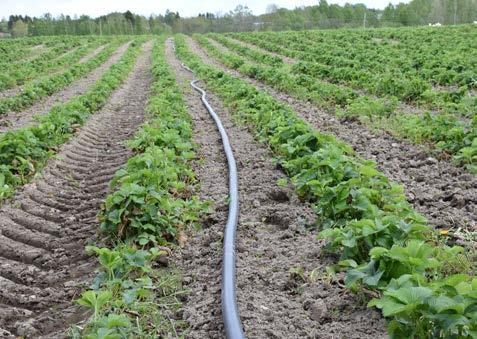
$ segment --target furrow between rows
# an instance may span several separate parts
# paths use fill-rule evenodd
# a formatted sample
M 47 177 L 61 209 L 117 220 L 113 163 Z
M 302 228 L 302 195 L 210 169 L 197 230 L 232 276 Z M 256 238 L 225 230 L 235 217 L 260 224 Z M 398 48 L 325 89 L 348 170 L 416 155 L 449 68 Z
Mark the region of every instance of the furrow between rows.
M 324 112 L 313 104 L 296 99 L 290 95 L 276 90 L 258 80 L 250 78 L 234 70 L 228 68 L 212 57 L 194 40 L 187 38 L 188 46 L 206 63 L 222 69 L 268 93 L 277 99 L 291 106 L 298 115 L 318 130 L 332 134 L 352 146 L 361 157 L 375 161 L 379 169 L 392 181 L 403 185 L 408 199 L 413 205 L 415 209 L 424 215 L 434 226 L 446 229 L 453 228 L 462 228 L 472 231 L 477 230 L 477 183 L 475 176 L 454 165 L 448 160 L 434 158 L 429 156 L 424 148 L 398 139 L 385 132 L 375 132 L 355 121 L 345 120 L 340 120 Z M 228 50 L 223 46 L 224 51 Z
M 34 116 L 47 114 L 55 105 L 65 103 L 72 98 L 80 95 L 86 92 L 90 86 L 94 84 L 108 69 L 112 65 L 119 61 L 128 48 L 129 43 L 127 43 L 122 45 L 102 64 L 87 75 L 77 80 L 58 92 L 46 97 L 28 108 L 20 112 L 10 112 L 1 116 L 0 119 L 0 133 L 15 129 L 21 128 L 30 125 L 34 122 Z
M 240 212 L 236 243 L 237 259 L 237 301 L 246 336 L 252 338 L 281 337 L 285 338 L 323 337 L 331 333 L 350 338 L 380 338 L 384 332 L 384 322 L 377 312 L 359 305 L 355 297 L 341 286 L 328 284 L 324 281 L 304 282 L 290 270 L 301 269 L 307 272 L 324 270 L 328 261 L 318 255 L 324 243 L 316 241 L 316 231 L 306 227 L 315 223 L 315 214 L 308 204 L 301 202 L 290 187 L 278 188 L 277 181 L 285 178 L 285 174 L 273 163 L 273 156 L 267 146 L 256 141 L 252 133 L 236 121 L 214 93 L 207 92 L 208 100 L 219 116 L 228 134 L 237 164 L 239 180 Z M 179 264 L 184 274 L 184 285 L 191 291 L 184 305 L 184 319 L 190 324 L 190 331 L 186 334 L 188 338 L 223 338 L 223 332 L 220 307 L 221 262 L 223 229 L 227 215 L 227 169 L 218 133 L 212 120 L 200 101 L 200 97 L 188 87 L 193 75 L 182 68 L 180 62 L 175 56 L 171 45 L 166 46 L 166 56 L 184 90 L 184 97 L 194 122 L 195 141 L 200 147 L 201 163 L 194 169 L 201 182 L 201 198 L 214 200 L 214 211 L 205 222 L 204 230 L 190 239 L 187 248 L 177 255 Z M 318 312 L 320 305 L 326 305 L 330 311 L 322 314 Z M 333 315 L 331 310 L 343 310 Z M 200 83 L 201 88 L 208 87 Z
M 84 245 L 94 237 L 98 226 L 96 216 L 102 200 L 108 191 L 108 184 L 115 172 L 133 154 L 122 145 L 143 121 L 148 92 L 151 82 L 151 42 L 146 42 L 131 74 L 119 89 L 115 91 L 104 108 L 90 119 L 71 141 L 61 147 L 56 158 L 50 159 L 41 176 L 18 191 L 15 197 L 0 209 L 0 269 L 0 285 L 4 286 L 0 295 L 0 302 L 11 312 L 0 313 L 0 328 L 19 336 L 52 338 L 52 333 L 68 327 L 69 323 L 78 321 L 81 316 L 71 305 L 71 300 L 78 294 L 94 273 L 94 264 L 84 253 Z M 77 152 L 78 145 L 82 145 L 81 155 Z

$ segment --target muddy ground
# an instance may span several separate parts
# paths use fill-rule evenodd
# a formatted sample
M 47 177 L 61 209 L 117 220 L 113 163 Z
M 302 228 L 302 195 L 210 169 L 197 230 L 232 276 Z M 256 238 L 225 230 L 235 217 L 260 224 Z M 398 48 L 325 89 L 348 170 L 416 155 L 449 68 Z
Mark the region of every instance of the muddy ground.
M 118 48 L 104 63 L 85 76 L 73 82 L 65 88 L 56 93 L 53 94 L 42 99 L 30 107 L 20 112 L 11 112 L 1 115 L 0 116 L 0 133 L 5 132 L 9 130 L 16 129 L 27 126 L 33 123 L 33 117 L 37 115 L 44 115 L 48 113 L 53 106 L 65 103 L 74 97 L 84 94 L 107 70 L 111 66 L 119 60 L 127 49 L 130 43 L 127 43 Z M 93 52 L 93 54 L 99 50 L 97 50 Z
M 71 305 L 72 301 L 77 298 L 94 273 L 95 261 L 84 254 L 84 246 L 95 238 L 98 226 L 96 216 L 101 202 L 108 192 L 108 184 L 115 172 L 132 153 L 123 146 L 123 141 L 131 138 L 139 124 L 143 121 L 148 92 L 151 85 L 151 43 L 146 43 L 131 74 L 122 86 L 114 92 L 106 106 L 89 120 L 71 141 L 62 146 L 57 156 L 49 161 L 41 176 L 19 191 L 12 200 L 0 208 L 0 307 L 0 337 L 21 336 L 32 338 L 47 338 L 62 337 L 64 330 L 84 317 L 84 312 Z
M 229 111 L 225 109 L 216 96 L 209 93 L 209 101 L 220 117 L 229 135 L 238 167 L 240 203 L 240 217 L 237 232 L 237 274 L 238 304 L 246 336 L 252 338 L 385 338 L 385 324 L 378 313 L 367 308 L 343 287 L 334 283 L 326 276 L 325 268 L 331 261 L 319 254 L 323 243 L 316 240 L 316 227 L 308 228 L 315 223 L 314 213 L 308 205 L 299 201 L 290 188 L 279 188 L 276 181 L 286 177 L 275 165 L 270 151 L 264 144 L 258 143 L 247 129 L 234 123 Z M 191 291 L 184 305 L 183 317 L 190 325 L 190 332 L 185 335 L 189 338 L 224 338 L 220 308 L 220 277 L 223 228 L 227 217 L 227 169 L 220 138 L 212 119 L 201 103 L 199 94 L 191 90 L 189 83 L 193 78 L 192 74 L 182 68 L 171 47 L 168 43 L 165 53 L 184 91 L 185 99 L 194 123 L 194 134 L 201 158 L 195 169 L 201 184 L 200 194 L 202 198 L 214 200 L 214 211 L 205 222 L 203 230 L 191 236 L 187 248 L 177 255 L 178 266 L 183 270 L 183 285 Z
M 289 105 L 299 116 L 307 121 L 319 131 L 329 133 L 351 145 L 361 157 L 375 161 L 379 169 L 392 181 L 403 185 L 408 199 L 415 209 L 424 215 L 432 225 L 441 228 L 462 228 L 469 231 L 477 231 L 477 177 L 454 165 L 447 159 L 438 159 L 429 155 L 428 151 L 423 147 L 397 139 L 388 133 L 373 131 L 356 121 L 350 120 L 340 120 L 308 102 L 298 100 L 285 93 L 279 92 L 260 82 L 242 75 L 235 71 L 227 68 L 207 54 L 195 41 L 189 38 L 188 43 L 189 47 L 201 57 L 203 61 L 223 69 L 265 91 L 279 100 Z M 225 46 L 215 43 L 225 51 Z

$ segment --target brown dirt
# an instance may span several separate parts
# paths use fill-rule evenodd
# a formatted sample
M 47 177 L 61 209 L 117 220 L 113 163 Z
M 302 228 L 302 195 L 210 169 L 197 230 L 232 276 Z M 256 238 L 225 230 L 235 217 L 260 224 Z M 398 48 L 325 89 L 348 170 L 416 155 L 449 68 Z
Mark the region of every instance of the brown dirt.
M 33 46 L 30 48 L 33 50 L 41 49 L 45 48 L 45 45 L 41 44 Z
M 278 188 L 277 180 L 286 177 L 273 162 L 273 156 L 266 146 L 256 141 L 248 130 L 235 124 L 230 113 L 215 96 L 209 93 L 209 101 L 219 115 L 229 135 L 238 167 L 240 203 L 240 215 L 237 233 L 237 272 L 238 304 L 243 322 L 245 333 L 248 338 L 379 338 L 385 336 L 384 322 L 378 313 L 365 307 L 341 286 L 326 279 L 325 267 L 332 261 L 319 255 L 323 243 L 316 240 L 316 228 L 306 228 L 316 222 L 312 208 L 298 200 L 290 187 Z M 198 145 L 201 159 L 194 168 L 201 183 L 200 198 L 212 200 L 214 211 L 205 222 L 203 230 L 191 236 L 188 246 L 176 258 L 183 273 L 183 285 L 191 291 L 184 305 L 183 317 L 190 325 L 190 332 L 186 334 L 186 338 L 224 338 L 220 307 L 220 282 L 223 228 L 227 217 L 227 169 L 220 138 L 212 119 L 201 103 L 199 94 L 190 89 L 189 83 L 194 76 L 183 69 L 174 54 L 171 44 L 167 44 L 166 55 L 176 74 L 178 82 L 184 89 L 185 99 L 194 123 L 195 141 Z M 291 274 L 290 269 L 303 270 L 303 275 Z M 317 279 L 308 278 L 314 269 Z
M 36 115 L 44 115 L 48 113 L 54 105 L 62 104 L 65 103 L 74 97 L 84 94 L 107 70 L 111 66 L 119 60 L 127 49 L 129 45 L 129 43 L 123 45 L 112 54 L 109 59 L 87 75 L 77 80 L 58 92 L 44 98 L 22 112 L 11 112 L 1 115 L 0 116 L 0 133 L 5 132 L 9 130 L 16 129 L 27 126 L 33 123 L 33 117 Z
M 249 78 L 233 70 L 227 68 L 210 56 L 193 40 L 189 38 L 188 43 L 190 48 L 201 57 L 203 61 L 225 70 L 231 74 L 240 78 L 287 104 L 302 118 L 308 122 L 319 131 L 332 134 L 352 146 L 361 157 L 375 161 L 379 169 L 392 181 L 403 185 L 408 199 L 415 209 L 424 215 L 432 225 L 441 228 L 457 228 L 461 227 L 470 231 L 477 231 L 477 177 L 452 164 L 450 160 L 438 159 L 430 156 L 425 148 L 398 139 L 386 132 L 376 132 L 353 120 L 340 120 L 320 109 L 311 103 L 296 99 L 285 93 L 279 92 L 264 84 L 254 79 Z
M 106 106 L 97 114 L 93 116 L 71 141 L 62 146 L 56 158 L 50 160 L 39 178 L 19 191 L 14 198 L 0 209 L 0 307 L 0 332 L 6 337 L 13 335 L 31 338 L 43 337 L 47 338 L 62 337 L 64 330 L 84 317 L 83 312 L 72 306 L 72 300 L 77 298 L 94 273 L 95 261 L 84 255 L 84 244 L 94 239 L 97 228 L 96 214 L 102 200 L 108 192 L 108 183 L 116 171 L 132 153 L 123 147 L 122 142 L 132 137 L 137 127 L 143 120 L 148 90 L 151 84 L 151 43 L 147 43 L 130 76 L 120 88 L 114 92 Z

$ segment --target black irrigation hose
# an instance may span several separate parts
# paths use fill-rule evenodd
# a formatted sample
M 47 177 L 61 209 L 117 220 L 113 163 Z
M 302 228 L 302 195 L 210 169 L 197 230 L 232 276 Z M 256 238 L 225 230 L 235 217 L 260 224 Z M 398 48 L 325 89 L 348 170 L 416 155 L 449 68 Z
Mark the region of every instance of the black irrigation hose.
M 228 164 L 229 174 L 229 210 L 224 237 L 222 268 L 222 285 L 221 289 L 222 311 L 222 315 L 226 337 L 229 339 L 243 339 L 245 338 L 238 310 L 236 299 L 236 268 L 235 241 L 239 212 L 238 183 L 237 169 L 236 164 L 226 131 L 220 119 L 207 100 L 205 91 L 196 85 L 199 80 L 194 80 L 189 83 L 193 88 L 201 94 L 201 100 L 204 105 L 214 120 L 221 137 Z M 191 73 L 195 73 L 189 68 L 183 64 L 181 65 Z

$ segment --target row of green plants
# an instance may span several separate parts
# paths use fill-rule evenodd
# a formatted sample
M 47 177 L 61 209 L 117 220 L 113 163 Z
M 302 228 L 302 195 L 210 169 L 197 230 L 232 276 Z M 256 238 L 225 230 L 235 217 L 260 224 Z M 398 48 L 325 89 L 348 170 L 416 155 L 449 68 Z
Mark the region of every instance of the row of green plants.
M 8 62 L 4 60 L 0 61 L 0 70 L 8 72 L 12 68 L 16 68 L 24 66 L 29 62 L 32 63 L 40 62 L 44 55 L 51 53 L 57 48 L 61 48 L 68 49 L 63 52 L 65 53 L 67 52 L 80 42 L 80 39 L 71 39 L 68 41 L 63 41 L 59 40 L 52 46 L 48 47 L 42 46 L 37 48 L 35 47 L 29 49 L 29 55 L 25 58 L 17 59 L 12 62 Z
M 75 126 L 84 124 L 90 115 L 100 110 L 106 103 L 111 94 L 123 81 L 129 74 L 140 51 L 142 39 L 136 39 L 128 48 L 120 60 L 109 68 L 96 83 L 89 88 L 87 92 L 80 96 L 76 97 L 64 104 L 54 106 L 47 115 L 37 116 L 34 125 L 10 131 L 0 134 L 0 201 L 11 196 L 17 186 L 27 183 L 35 174 L 39 173 L 46 162 L 56 151 L 59 146 L 69 139 L 74 132 Z
M 33 38 L 9 39 L 0 39 L 0 63 L 9 63 L 17 61 L 22 58 L 27 57 L 30 52 L 31 54 L 31 48 L 41 45 L 46 45 L 59 39 L 56 37 L 31 37 Z
M 124 41 L 121 39 L 115 39 L 99 53 L 96 56 L 85 62 L 75 64 L 67 68 L 63 72 L 46 77 L 38 81 L 31 82 L 24 87 L 21 92 L 11 97 L 0 98 L 0 114 L 4 114 L 12 111 L 19 112 L 26 108 L 31 106 L 36 102 L 43 98 L 61 90 L 74 81 L 84 76 L 105 62 L 111 55 Z
M 92 37 L 51 36 L 50 36 L 48 37 L 35 37 L 31 39 L 0 39 L 0 69 L 4 69 L 10 65 L 23 62 L 25 58 L 35 57 L 42 54 L 50 49 L 73 40 L 88 40 Z
M 447 27 L 442 29 L 426 28 L 411 28 L 367 30 L 348 30 L 286 32 L 240 33 L 236 35 L 241 38 L 272 42 L 276 51 L 280 50 L 297 59 L 317 62 L 331 66 L 342 67 L 354 67 L 382 74 L 390 71 L 398 76 L 405 75 L 409 77 L 417 76 L 421 79 L 440 85 L 451 85 L 460 86 L 467 85 L 475 87 L 475 74 L 477 67 L 473 61 L 477 54 L 471 43 L 477 35 L 477 30 L 472 24 L 458 27 Z
M 186 329 L 187 324 L 173 315 L 182 307 L 180 301 L 183 291 L 179 272 L 170 267 L 163 267 L 157 262 L 184 239 L 184 231 L 196 226 L 207 206 L 199 201 L 195 193 L 196 180 L 190 164 L 195 157 L 190 118 L 175 79 L 165 59 L 164 50 L 164 38 L 159 38 L 153 49 L 153 72 L 154 83 L 149 101 L 147 122 L 140 128 L 133 139 L 127 142 L 127 146 L 136 153 L 115 176 L 110 185 L 112 192 L 106 199 L 99 214 L 101 233 L 107 236 L 107 248 L 88 247 L 97 257 L 100 264 L 99 273 L 91 289 L 85 291 L 77 302 L 91 309 L 92 315 L 82 329 L 72 329 L 76 337 L 87 338 L 143 338 L 176 337 Z
M 477 151 L 474 141 L 477 137 L 477 115 L 471 120 L 464 121 L 451 114 L 409 114 L 397 112 L 398 100 L 392 97 L 382 98 L 375 98 L 363 95 L 351 89 L 322 81 L 305 74 L 296 75 L 286 66 L 279 68 L 260 63 L 255 58 L 253 63 L 246 58 L 239 55 L 245 47 L 229 42 L 228 46 L 238 53 L 221 51 L 204 36 L 196 34 L 195 39 L 214 57 L 221 61 L 226 66 L 232 68 L 252 78 L 263 81 L 278 90 L 283 91 L 299 99 L 308 100 L 324 108 L 329 112 L 344 118 L 357 117 L 363 122 L 388 129 L 393 133 L 417 143 L 430 142 L 440 150 L 453 155 L 456 163 L 466 168 L 471 172 L 477 172 Z
M 0 90 L 8 89 L 13 87 L 22 85 L 29 81 L 33 80 L 59 69 L 65 65 L 69 66 L 77 62 L 84 56 L 100 45 L 106 42 L 96 38 L 91 38 L 87 40 L 75 38 L 71 38 L 69 41 L 60 43 L 53 47 L 48 49 L 33 59 L 28 61 L 22 61 L 15 63 L 8 63 L 3 69 L 0 64 Z
M 417 75 L 412 77 L 408 75 L 400 76 L 388 73 L 384 74 L 366 69 L 361 69 L 358 65 L 344 66 L 333 64 L 334 59 L 330 58 L 330 64 L 325 64 L 310 60 L 309 56 L 314 56 L 316 52 L 302 51 L 292 54 L 299 60 L 291 66 L 284 65 L 288 71 L 299 76 L 303 74 L 311 76 L 320 81 L 324 80 L 333 84 L 347 86 L 362 92 L 381 97 L 390 97 L 395 100 L 416 102 L 420 107 L 427 108 L 458 116 L 473 117 L 477 112 L 477 97 L 469 96 L 469 86 L 465 85 L 452 90 L 437 90 Z M 257 62 L 265 63 L 272 67 L 276 65 L 267 62 L 271 54 L 259 52 L 241 45 L 229 39 L 223 35 L 215 34 L 209 34 L 209 36 L 238 53 Z M 277 50 L 277 46 L 266 40 L 249 38 L 253 43 L 269 51 Z M 242 36 L 232 35 L 236 37 L 245 40 Z M 283 54 L 290 55 L 279 48 Z
M 266 64 L 270 66 L 279 67 L 284 67 L 286 66 L 281 56 L 271 54 L 262 52 L 257 49 L 250 48 L 237 42 L 223 34 L 213 33 L 208 33 L 206 36 L 218 42 L 236 53 L 254 61 L 260 63 Z
M 31 61 L 45 53 L 49 52 L 53 48 L 62 45 L 67 44 L 68 40 L 61 39 L 57 39 L 54 44 L 47 47 L 45 45 L 26 47 L 24 48 L 29 52 L 26 58 L 17 58 L 12 61 L 8 60 L 8 53 L 14 53 L 18 50 L 25 47 L 14 44 L 14 40 L 8 40 L 12 43 L 6 46 L 4 38 L 0 43 L 0 49 L 2 44 L 6 47 L 10 47 L 8 50 L 5 48 L 5 50 L 0 50 L 0 55 L 5 58 L 0 60 L 0 70 L 8 70 L 8 66 L 16 66 L 29 60 Z M 70 42 L 74 39 L 69 39 Z
M 324 59 L 316 60 L 316 54 L 325 46 L 314 47 L 312 42 L 307 43 L 302 42 L 305 47 L 300 50 L 290 50 L 268 40 L 256 37 L 248 37 L 245 33 L 234 37 L 252 42 L 269 51 L 278 51 L 283 55 L 292 56 L 299 61 L 290 69 L 297 74 L 306 74 L 338 84 L 349 86 L 353 88 L 365 90 L 370 94 L 380 96 L 393 96 L 400 100 L 417 104 L 432 109 L 469 117 L 477 114 L 477 99 L 469 94 L 469 90 L 477 86 L 477 79 L 472 71 L 463 72 L 461 66 L 459 72 L 455 71 L 457 77 L 462 77 L 458 84 L 443 90 L 434 86 L 445 84 L 435 84 L 424 76 L 426 72 L 421 69 L 417 70 L 411 67 L 407 70 L 402 64 L 396 65 L 390 65 L 391 57 L 379 50 L 375 52 L 379 57 L 374 58 L 367 54 L 365 59 L 353 60 L 346 59 L 345 54 L 336 54 L 333 40 L 328 41 L 329 45 L 327 49 L 329 55 Z M 345 50 L 351 48 L 357 53 L 350 55 L 360 54 L 361 50 L 372 49 L 372 44 L 366 40 L 351 46 L 347 46 Z M 427 52 L 431 54 L 428 58 L 438 58 L 441 62 L 445 57 L 441 55 L 436 56 L 433 50 Z M 391 56 L 401 63 L 403 59 L 394 51 Z M 455 40 L 451 46 L 454 50 Z M 413 59 L 414 64 L 418 62 Z
M 346 272 L 345 282 L 350 289 L 374 295 L 368 306 L 380 308 L 389 322 L 388 331 L 393 338 L 473 338 L 477 332 L 477 279 L 474 275 L 473 259 L 465 249 L 458 246 L 448 246 L 438 232 L 430 227 L 423 216 L 417 213 L 406 200 L 402 187 L 392 183 L 378 170 L 373 162 L 360 159 L 349 146 L 328 135 L 319 133 L 298 117 L 290 108 L 266 93 L 243 81 L 206 64 L 188 49 L 183 36 L 176 39 L 176 50 L 179 57 L 205 81 L 209 89 L 216 92 L 237 118 L 252 128 L 260 139 L 267 142 L 276 156 L 279 163 L 289 176 L 299 196 L 311 203 L 323 228 L 319 236 L 328 240 L 327 250 L 338 254 L 342 257 L 337 266 Z

